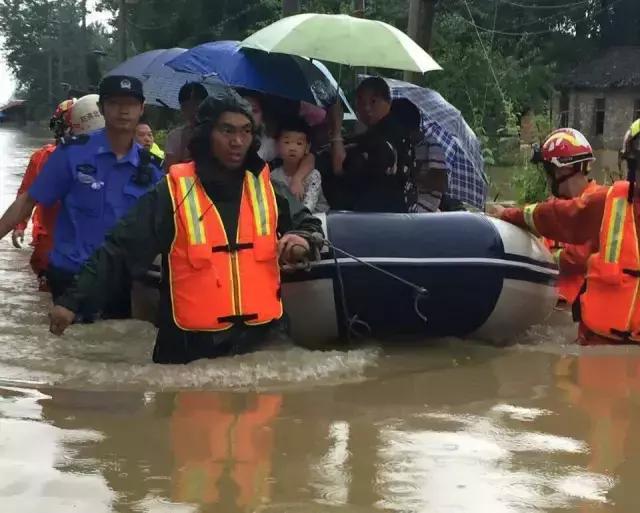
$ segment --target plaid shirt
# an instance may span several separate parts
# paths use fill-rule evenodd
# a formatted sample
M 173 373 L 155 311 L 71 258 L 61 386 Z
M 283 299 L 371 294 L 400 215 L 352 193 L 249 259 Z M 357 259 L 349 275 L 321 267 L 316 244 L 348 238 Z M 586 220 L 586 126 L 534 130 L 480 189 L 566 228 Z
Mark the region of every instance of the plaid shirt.
M 448 170 L 448 196 L 468 204 L 479 209 L 484 210 L 488 187 L 488 180 L 484 171 L 484 162 L 479 141 L 458 110 L 450 104 L 437 92 L 398 80 L 385 79 L 390 86 L 393 98 L 405 98 L 411 101 L 420 111 L 422 118 L 422 132 L 425 144 L 430 145 L 437 144 L 443 149 Z

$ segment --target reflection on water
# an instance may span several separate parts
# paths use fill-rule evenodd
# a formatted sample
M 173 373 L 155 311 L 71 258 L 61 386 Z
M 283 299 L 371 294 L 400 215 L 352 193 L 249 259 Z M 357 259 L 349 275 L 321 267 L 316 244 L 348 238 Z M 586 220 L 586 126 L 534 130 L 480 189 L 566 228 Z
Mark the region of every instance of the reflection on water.
M 372 344 L 341 351 L 309 351 L 284 343 L 251 355 L 172 367 L 150 364 L 154 330 L 142 322 L 110 322 L 73 328 L 62 340 L 47 335 L 47 296 L 38 292 L 28 266 L 29 249 L 15 250 L 6 239 L 0 245 L 0 512 L 241 512 L 305 513 L 309 512 L 524 513 L 536 512 L 635 513 L 637 480 L 640 475 L 640 352 L 635 348 L 579 348 L 572 344 L 576 330 L 567 315 L 559 312 L 544 326 L 536 326 L 509 348 L 492 348 L 469 341 L 444 339 L 410 347 L 380 348 Z M 13 197 L 30 150 L 41 141 L 2 128 L 0 142 L 6 156 L 0 163 L 0 201 L 6 205 Z
M 112 511 L 111 507 L 115 496 L 102 475 L 92 470 L 93 462 L 76 456 L 81 447 L 99 443 L 103 438 L 101 434 L 91 430 L 82 429 L 72 430 L 61 429 L 42 421 L 42 401 L 52 399 L 36 390 L 2 386 L 0 392 L 0 504 L 4 512 L 42 511 L 66 513 L 70 510 L 100 512 Z
M 382 506 L 399 511 L 446 511 L 480 502 L 484 510 L 499 513 L 530 511 L 532 506 L 541 509 L 568 507 L 578 499 L 602 501 L 611 483 L 607 477 L 576 470 L 569 465 L 558 464 L 546 471 L 532 472 L 527 469 L 527 460 L 537 461 L 542 453 L 551 459 L 557 452 L 560 460 L 564 454 L 582 454 L 588 452 L 586 444 L 571 438 L 527 430 L 528 426 L 507 427 L 501 414 L 478 417 L 434 414 L 427 416 L 416 426 L 409 430 L 398 427 L 384 429 L 381 434 L 384 444 L 380 452 L 384 470 L 379 478 L 384 488 Z M 434 419 L 443 421 L 443 429 L 435 431 L 430 428 Z

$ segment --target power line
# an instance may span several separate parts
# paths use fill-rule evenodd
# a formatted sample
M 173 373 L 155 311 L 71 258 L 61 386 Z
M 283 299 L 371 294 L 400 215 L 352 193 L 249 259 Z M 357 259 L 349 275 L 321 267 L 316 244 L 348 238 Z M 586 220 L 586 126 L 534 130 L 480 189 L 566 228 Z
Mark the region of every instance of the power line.
M 527 32 L 527 34 L 545 34 L 555 31 L 546 29 L 543 31 L 538 31 L 530 32 L 525 30 L 525 28 L 530 26 L 544 24 L 558 20 L 566 16 L 567 13 L 555 13 L 524 23 L 516 28 L 513 28 L 513 32 L 497 31 L 496 32 L 495 27 L 492 29 L 478 25 L 478 29 L 485 32 L 493 32 L 497 34 L 515 36 L 521 36 L 523 32 Z M 570 4 L 574 6 L 567 9 L 570 11 L 575 10 L 577 6 L 582 5 L 582 3 L 578 4 Z M 448 9 L 443 5 L 444 10 L 453 14 L 457 14 L 454 10 Z M 504 4 L 504 0 L 496 0 L 496 6 L 502 1 Z M 471 23 L 467 19 L 463 17 L 464 21 Z
M 484 54 L 497 87 L 503 101 L 503 105 L 507 105 L 506 97 L 503 91 L 494 69 L 493 64 L 484 44 L 481 37 L 477 27 L 476 28 L 476 33 Z M 468 0 L 464 0 L 464 2 L 470 17 L 475 27 L 475 22 L 469 5 L 467 1 Z
M 504 4 L 525 9 L 534 9 L 547 10 L 562 9 L 571 8 L 583 5 L 589 4 L 591 0 L 582 0 L 570 3 L 558 5 L 523 4 L 515 2 L 508 0 L 496 0 L 499 2 Z
M 461 15 L 460 16 L 464 22 L 473 27 L 478 31 L 481 31 L 487 33 L 501 35 L 501 36 L 518 37 L 547 34 L 557 32 L 557 29 L 549 29 L 538 31 L 527 31 L 525 30 L 517 32 L 509 32 L 491 29 L 486 27 L 483 27 L 478 25 Z
M 531 32 L 529 31 L 523 30 L 516 32 L 501 31 L 477 25 L 472 15 L 470 20 L 458 13 L 454 13 L 453 11 L 449 11 L 450 13 L 459 15 L 464 22 L 474 27 L 478 31 L 505 36 L 514 37 L 519 37 L 535 35 L 540 35 L 553 33 L 557 33 L 558 29 L 549 29 Z M 592 17 L 606 11 L 624 0 L 615 0 L 610 5 L 593 12 Z M 574 25 L 580 25 L 590 21 L 590 19 L 585 17 L 583 20 L 579 20 L 574 23 Z M 467 8 L 470 15 L 472 14 L 467 3 Z M 545 19 L 555 18 L 554 16 Z M 542 19 L 538 21 L 544 21 Z M 466 5 L 466 0 L 464 0 Z
M 483 118 L 486 111 L 487 99 L 488 92 L 489 86 L 489 81 L 487 80 L 485 87 L 483 105 L 482 110 L 482 114 Z M 494 8 L 493 27 L 494 32 L 495 30 L 498 16 L 499 2 L 496 2 Z M 490 48 L 490 52 L 493 52 L 493 47 L 495 39 L 495 32 L 491 35 Z

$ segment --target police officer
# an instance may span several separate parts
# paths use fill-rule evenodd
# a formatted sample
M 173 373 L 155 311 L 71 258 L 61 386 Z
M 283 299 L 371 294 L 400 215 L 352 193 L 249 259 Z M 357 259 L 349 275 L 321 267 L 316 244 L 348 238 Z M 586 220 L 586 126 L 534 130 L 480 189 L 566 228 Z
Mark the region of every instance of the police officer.
M 88 135 L 65 138 L 50 157 L 34 184 L 11 205 L 0 220 L 0 238 L 4 236 L 39 203 L 46 207 L 60 201 L 61 209 L 56 222 L 54 244 L 50 254 L 49 283 L 54 300 L 62 295 L 84 263 L 103 242 L 106 234 L 133 205 L 163 177 L 158 161 L 139 145 L 134 139 L 136 127 L 144 109 L 144 99 L 142 85 L 138 79 L 125 76 L 110 76 L 103 79 L 99 87 L 99 108 L 105 120 L 105 128 Z M 109 309 L 117 316 L 126 316 L 128 307 L 117 300 L 105 307 L 104 314 L 111 317 Z M 122 291 L 122 300 L 128 302 L 128 291 Z

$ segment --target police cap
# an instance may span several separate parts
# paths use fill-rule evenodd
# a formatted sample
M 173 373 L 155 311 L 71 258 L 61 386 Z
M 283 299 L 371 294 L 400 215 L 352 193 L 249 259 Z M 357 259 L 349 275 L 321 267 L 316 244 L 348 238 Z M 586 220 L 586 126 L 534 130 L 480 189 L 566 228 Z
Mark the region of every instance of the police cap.
M 113 75 L 105 77 L 100 83 L 99 88 L 99 94 L 101 103 L 108 98 L 116 96 L 129 96 L 137 98 L 142 102 L 145 100 L 143 90 L 142 82 L 138 79 L 134 77 L 121 75 Z

